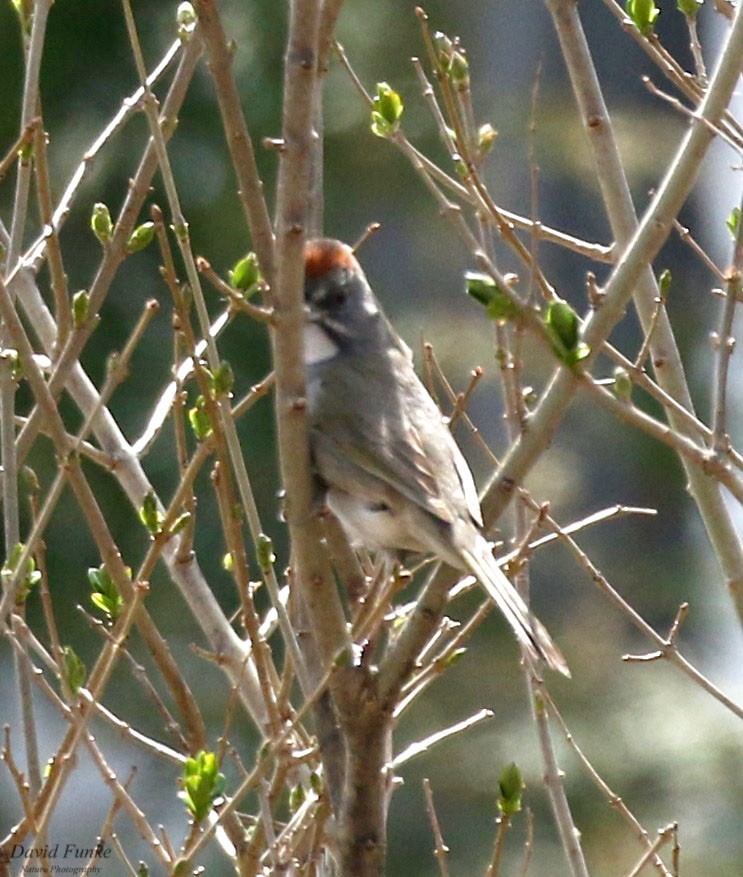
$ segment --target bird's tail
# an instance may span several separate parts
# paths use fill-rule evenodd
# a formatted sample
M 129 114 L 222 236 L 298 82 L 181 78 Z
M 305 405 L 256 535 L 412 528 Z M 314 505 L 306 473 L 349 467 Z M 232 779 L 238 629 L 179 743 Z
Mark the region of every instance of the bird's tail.
M 566 660 L 543 625 L 531 614 L 528 607 L 513 585 L 497 565 L 487 542 L 483 537 L 478 537 L 474 549 L 464 549 L 461 553 L 470 571 L 479 581 L 491 599 L 500 610 L 512 628 L 518 640 L 532 657 L 568 677 L 571 675 Z

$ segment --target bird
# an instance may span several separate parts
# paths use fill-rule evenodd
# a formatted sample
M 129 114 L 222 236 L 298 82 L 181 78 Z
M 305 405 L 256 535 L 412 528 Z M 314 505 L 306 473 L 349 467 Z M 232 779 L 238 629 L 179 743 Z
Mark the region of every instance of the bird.
M 485 534 L 474 478 L 440 410 L 414 370 L 412 353 L 386 317 L 351 247 L 335 238 L 316 238 L 305 242 L 305 319 L 303 337 L 310 453 L 313 475 L 323 502 L 339 521 L 351 544 L 390 558 L 404 552 L 429 553 L 455 569 L 472 574 L 504 616 L 518 640 L 538 666 L 545 665 L 569 677 L 566 659 L 497 563 Z

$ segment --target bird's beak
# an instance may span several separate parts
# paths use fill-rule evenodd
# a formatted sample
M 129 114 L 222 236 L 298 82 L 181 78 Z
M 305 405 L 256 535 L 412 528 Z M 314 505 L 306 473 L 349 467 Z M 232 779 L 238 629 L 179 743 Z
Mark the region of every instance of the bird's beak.
M 304 308 L 305 322 L 309 324 L 315 324 L 321 321 L 321 317 L 320 313 L 309 305 L 305 303 Z

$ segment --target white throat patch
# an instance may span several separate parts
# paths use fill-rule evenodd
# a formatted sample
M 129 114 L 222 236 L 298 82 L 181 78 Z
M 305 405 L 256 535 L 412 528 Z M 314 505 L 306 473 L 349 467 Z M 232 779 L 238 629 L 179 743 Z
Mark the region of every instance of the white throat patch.
M 306 323 L 303 328 L 304 354 L 305 365 L 313 365 L 333 358 L 338 352 L 338 347 L 321 327 L 313 323 Z

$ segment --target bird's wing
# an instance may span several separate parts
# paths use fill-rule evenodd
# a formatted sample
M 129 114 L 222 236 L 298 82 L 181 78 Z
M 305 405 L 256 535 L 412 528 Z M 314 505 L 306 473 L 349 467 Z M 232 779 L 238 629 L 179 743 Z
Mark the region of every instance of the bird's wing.
M 408 433 L 416 435 L 416 442 L 428 464 L 437 474 L 437 485 L 440 495 L 445 496 L 450 506 L 454 507 L 461 517 L 469 517 L 480 529 L 483 525 L 478 495 L 472 474 L 438 407 L 411 366 L 407 369 L 400 369 L 405 375 L 406 388 L 405 397 L 414 403 L 408 405 Z
M 471 517 L 474 522 L 480 524 L 480 511 L 475 487 L 471 474 L 438 409 L 414 371 L 409 355 L 403 349 L 391 348 L 383 355 L 358 356 L 344 362 L 342 369 L 331 365 L 324 371 L 322 392 L 336 399 L 363 398 L 366 404 L 343 407 L 336 404 L 320 405 L 321 413 L 312 424 L 315 453 L 323 458 L 320 468 L 336 474 L 328 480 L 343 479 L 345 483 L 336 485 L 353 493 L 354 477 L 370 476 L 446 523 L 451 523 L 458 517 Z M 354 474 L 347 464 L 357 469 Z

